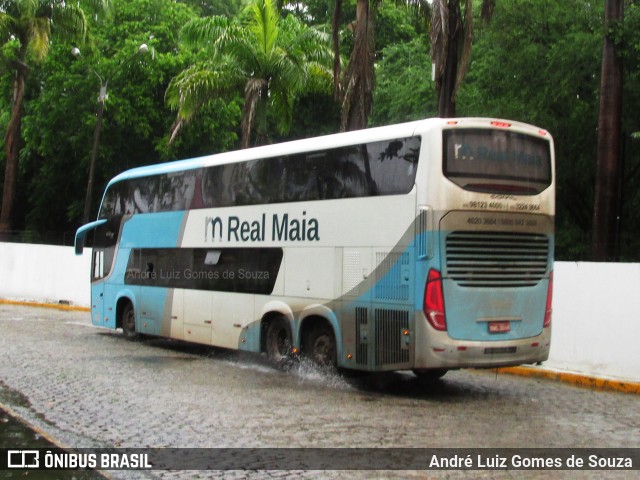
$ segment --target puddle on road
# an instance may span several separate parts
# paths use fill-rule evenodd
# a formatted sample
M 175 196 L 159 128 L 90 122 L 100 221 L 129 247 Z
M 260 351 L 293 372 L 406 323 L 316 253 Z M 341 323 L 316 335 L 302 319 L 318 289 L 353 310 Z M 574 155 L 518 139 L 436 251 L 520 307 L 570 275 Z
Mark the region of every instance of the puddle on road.
M 22 393 L 8 387 L 0 380 L 0 449 L 46 449 L 58 447 L 37 431 L 13 416 L 1 407 L 1 403 L 13 407 L 31 409 L 31 404 L 28 398 Z M 0 470 L 0 479 L 13 479 L 28 478 L 34 480 L 51 480 L 53 472 L 56 479 L 65 480 L 104 480 L 104 476 L 94 471 L 42 471 L 30 469 L 26 470 L 18 469 L 14 470 Z
M 133 360 L 141 363 L 165 366 L 174 365 L 174 360 L 186 363 L 207 359 L 226 364 L 242 370 L 248 370 L 256 373 L 280 375 L 284 378 L 293 378 L 297 383 L 309 386 L 362 393 L 368 402 L 370 395 L 391 395 L 397 397 L 444 402 L 453 402 L 462 401 L 470 396 L 486 395 L 491 394 L 481 387 L 459 380 L 457 372 L 450 372 L 444 380 L 436 379 L 431 381 L 418 379 L 414 374 L 408 371 L 378 372 L 363 372 L 350 370 L 330 371 L 317 366 L 303 357 L 285 361 L 280 365 L 275 365 L 267 360 L 263 354 L 238 351 L 190 343 L 166 338 L 142 336 L 135 341 L 158 352 L 169 351 L 173 354 L 160 353 L 156 355 L 130 356 Z M 98 334 L 111 337 L 116 341 L 123 341 L 121 334 L 113 331 L 105 331 Z
M 4 410 L 0 407 L 0 449 L 47 449 L 57 447 L 44 437 L 20 421 L 11 416 Z M 65 480 L 104 480 L 105 477 L 99 473 L 94 471 L 55 471 L 15 469 L 16 470 L 4 470 L 0 471 L 0 479 L 21 479 L 28 478 L 31 480 L 52 480 L 54 474 L 56 479 Z M 5 388 L 2 393 L 6 393 Z

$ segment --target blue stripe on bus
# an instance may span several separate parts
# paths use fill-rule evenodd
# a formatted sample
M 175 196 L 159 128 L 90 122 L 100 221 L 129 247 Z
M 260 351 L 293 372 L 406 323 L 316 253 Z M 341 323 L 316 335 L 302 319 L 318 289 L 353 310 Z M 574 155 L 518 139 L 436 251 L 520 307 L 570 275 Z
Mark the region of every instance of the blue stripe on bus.
M 136 314 L 136 331 L 158 336 L 161 332 L 162 324 L 171 314 L 171 308 L 167 309 L 167 297 L 170 289 L 159 287 L 139 287 L 124 284 L 130 249 L 135 248 L 169 248 L 176 247 L 181 236 L 185 216 L 188 212 L 179 211 L 158 213 L 153 215 L 135 215 L 125 220 L 122 229 L 121 241 L 119 245 L 118 256 L 111 277 L 121 279 L 123 283 L 118 284 L 107 282 L 105 286 L 105 298 L 112 299 L 113 305 L 105 305 L 105 311 L 109 311 L 107 307 L 112 307 L 109 324 L 115 329 L 115 317 L 117 298 L 123 295 L 129 297 L 134 304 L 134 310 Z
M 522 287 L 489 288 L 485 287 L 465 287 L 458 285 L 455 281 L 445 278 L 443 282 L 448 335 L 454 340 L 482 341 L 497 341 L 512 340 L 533 337 L 541 334 L 549 279 L 545 277 L 534 286 Z M 408 254 L 413 260 L 418 245 L 425 245 L 423 235 L 439 235 L 439 232 L 425 232 L 414 237 L 414 241 L 402 250 L 397 260 L 376 282 L 374 278 L 375 272 L 371 273 L 372 281 L 367 283 L 367 288 L 358 297 L 346 302 L 344 306 L 347 311 L 359 307 L 367 307 L 400 310 L 413 308 L 417 311 L 421 311 L 423 307 L 425 284 L 429 269 L 443 270 L 439 255 L 426 259 L 414 261 L 415 269 L 412 273 L 414 279 L 412 296 L 404 301 L 383 299 L 375 293 L 384 285 L 393 285 L 402 273 L 401 254 Z M 510 321 L 510 332 L 498 333 L 490 333 L 487 320 L 491 317 L 496 318 L 522 317 L 522 321 Z M 551 252 L 553 250 L 553 236 L 549 236 Z
M 178 243 L 181 233 L 184 218 L 187 212 L 183 211 L 177 211 L 175 212 L 163 212 L 150 215 L 136 215 L 126 220 L 124 224 L 121 239 L 120 248 L 164 248 L 179 247 Z

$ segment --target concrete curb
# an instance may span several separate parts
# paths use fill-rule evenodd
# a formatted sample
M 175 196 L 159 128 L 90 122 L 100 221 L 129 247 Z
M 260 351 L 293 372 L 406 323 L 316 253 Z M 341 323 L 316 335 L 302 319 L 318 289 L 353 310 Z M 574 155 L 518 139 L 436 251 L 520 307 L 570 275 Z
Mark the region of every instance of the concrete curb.
M 8 405 L 0 401 L 0 410 L 2 410 L 11 417 L 21 424 L 26 428 L 31 430 L 41 437 L 47 442 L 58 448 L 64 448 L 61 442 L 59 441 L 47 432 L 30 422 L 17 412 Z
M 640 383 L 596 377 L 577 373 L 563 372 L 536 367 L 519 366 L 515 367 L 507 367 L 492 369 L 497 373 L 501 373 L 536 378 L 541 378 L 565 382 L 578 386 L 597 390 L 612 391 L 634 394 L 640 394 Z
M 10 300 L 6 299 L 0 299 L 0 305 L 7 305 L 24 306 L 44 308 L 50 308 L 60 310 L 75 311 L 79 311 L 90 312 L 90 308 L 81 306 L 72 305 L 61 303 L 57 304 L 53 303 L 38 302 L 32 301 Z
M 75 450 L 71 447 L 64 446 L 62 442 L 38 426 L 28 420 L 8 405 L 0 401 L 0 410 L 2 410 L 8 415 L 28 429 L 35 433 L 47 442 L 56 448 L 62 449 L 71 452 Z M 114 478 L 106 471 L 98 469 L 91 470 L 88 470 L 102 477 L 107 480 L 111 480 Z M 0 303 L 5 303 L 4 301 L 0 300 Z M 28 472 L 22 475 L 26 476 Z

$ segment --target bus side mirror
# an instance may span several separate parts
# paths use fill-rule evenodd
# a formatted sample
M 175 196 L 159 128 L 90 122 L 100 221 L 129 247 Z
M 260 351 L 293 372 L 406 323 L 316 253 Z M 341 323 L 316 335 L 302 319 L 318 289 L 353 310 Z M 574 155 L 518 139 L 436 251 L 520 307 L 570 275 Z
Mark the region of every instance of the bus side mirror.
M 107 223 L 107 219 L 104 219 L 89 223 L 81 227 L 77 230 L 74 243 L 75 251 L 75 255 L 81 255 L 83 252 L 84 245 L 87 234 L 97 228 Z

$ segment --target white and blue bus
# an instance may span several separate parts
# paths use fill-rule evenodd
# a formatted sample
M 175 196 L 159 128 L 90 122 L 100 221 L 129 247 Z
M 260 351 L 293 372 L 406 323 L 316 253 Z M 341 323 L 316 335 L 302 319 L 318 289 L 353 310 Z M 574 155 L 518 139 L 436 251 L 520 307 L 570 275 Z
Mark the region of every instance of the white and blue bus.
M 78 229 L 75 252 L 81 253 L 85 242 L 92 247 L 91 314 L 93 325 L 123 330 L 125 336 L 148 334 L 232 349 L 261 352 L 276 360 L 296 352 L 320 364 L 365 371 L 410 370 L 425 376 L 440 376 L 450 369 L 466 367 L 494 367 L 546 361 L 550 349 L 555 207 L 554 152 L 552 137 L 545 130 L 517 122 L 476 118 L 434 119 L 307 139 L 132 169 L 113 178 L 107 186 L 97 220 Z

